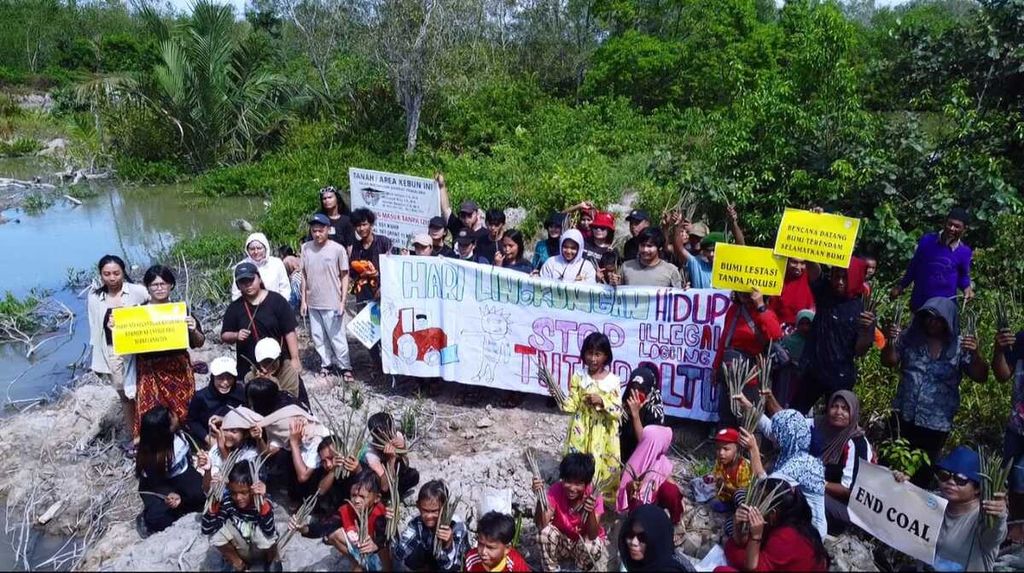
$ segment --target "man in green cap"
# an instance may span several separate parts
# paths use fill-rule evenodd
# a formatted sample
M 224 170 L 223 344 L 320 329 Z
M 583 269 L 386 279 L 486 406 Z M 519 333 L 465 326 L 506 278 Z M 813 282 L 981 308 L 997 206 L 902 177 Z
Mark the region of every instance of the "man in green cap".
M 689 277 L 691 288 L 700 289 L 711 288 L 712 271 L 716 244 L 725 239 L 724 233 L 711 232 L 701 240 L 699 255 L 691 254 L 687 249 L 679 249 L 681 255 L 686 267 Z

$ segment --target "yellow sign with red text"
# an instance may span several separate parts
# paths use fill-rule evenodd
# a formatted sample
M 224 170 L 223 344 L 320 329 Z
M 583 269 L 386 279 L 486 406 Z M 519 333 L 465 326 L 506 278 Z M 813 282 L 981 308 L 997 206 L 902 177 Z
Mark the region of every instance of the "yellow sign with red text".
M 786 268 L 786 258 L 774 255 L 771 249 L 722 243 L 717 243 L 712 270 L 712 284 L 714 288 L 727 289 L 742 292 L 749 292 L 755 288 L 765 295 L 781 295 Z
M 184 303 L 170 303 L 119 308 L 113 309 L 113 348 L 115 353 L 120 355 L 171 350 L 188 349 L 187 309 Z
M 849 266 L 859 230 L 860 220 L 839 215 L 813 212 L 787 208 L 784 213 L 778 231 L 774 251 L 776 255 L 800 259 L 845 268 Z

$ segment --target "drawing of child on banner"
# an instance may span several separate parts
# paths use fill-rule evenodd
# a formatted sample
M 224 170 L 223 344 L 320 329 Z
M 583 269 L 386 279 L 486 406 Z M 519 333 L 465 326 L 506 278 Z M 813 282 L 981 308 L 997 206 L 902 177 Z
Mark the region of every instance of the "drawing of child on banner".
M 473 379 L 478 382 L 488 384 L 494 381 L 496 367 L 506 364 L 512 356 L 512 350 L 508 335 L 510 330 L 511 316 L 509 312 L 499 307 L 491 307 L 485 306 L 480 318 L 483 335 L 482 340 L 482 358 L 479 369 Z

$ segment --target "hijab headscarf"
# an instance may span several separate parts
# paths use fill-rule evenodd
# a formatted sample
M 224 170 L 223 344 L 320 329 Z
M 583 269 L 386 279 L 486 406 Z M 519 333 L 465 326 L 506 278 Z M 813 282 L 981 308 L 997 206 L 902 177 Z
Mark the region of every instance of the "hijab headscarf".
M 648 572 L 687 571 L 675 558 L 673 536 L 673 526 L 670 519 L 664 510 L 656 505 L 647 504 L 638 507 L 628 515 L 619 534 L 618 545 L 621 562 L 627 572 Z M 641 524 L 646 538 L 646 546 L 643 561 L 636 561 L 630 558 L 627 540 L 627 536 L 632 532 L 634 524 Z
M 642 503 L 653 503 L 658 489 L 671 475 L 673 467 L 671 460 L 666 456 L 672 441 L 673 434 L 670 428 L 658 425 L 644 426 L 640 441 L 627 463 L 622 476 L 616 499 L 616 510 L 621 513 L 627 511 L 629 507 L 630 494 L 635 477 L 641 479 L 639 499 Z
M 805 493 L 824 494 L 825 482 L 823 462 L 809 453 L 811 441 L 811 431 L 802 414 L 795 410 L 787 409 L 779 412 L 771 420 L 771 437 L 779 449 L 779 455 L 771 475 L 775 476 L 781 474 L 787 477 L 790 482 L 798 484 Z
M 646 420 L 654 420 L 649 423 L 664 424 L 664 409 L 659 381 L 656 373 L 650 366 L 644 365 L 638 367 L 632 371 L 628 384 L 622 397 L 623 413 L 622 427 L 624 428 L 631 423 L 631 413 L 626 403 L 634 389 L 639 392 L 645 397 L 640 410 L 640 416 L 642 424 Z
M 270 244 L 266 237 L 263 233 L 256 232 L 249 235 L 244 244 L 244 251 L 245 257 L 244 261 L 250 262 L 259 267 L 265 266 L 269 261 L 273 254 L 270 249 Z M 253 241 L 259 243 L 265 248 L 265 256 L 263 260 L 258 262 L 251 257 L 248 252 L 248 248 Z
M 859 426 L 860 410 L 859 398 L 852 391 L 841 390 L 832 394 L 828 402 L 828 409 L 840 398 L 845 401 L 849 408 L 849 424 L 844 428 L 835 428 L 829 422 L 828 413 L 816 417 L 814 423 L 814 441 L 820 452 L 820 456 L 824 464 L 836 464 L 840 462 L 848 440 L 864 436 L 864 430 Z
M 576 282 L 577 277 L 583 276 L 589 279 L 582 282 L 594 283 L 594 272 L 592 264 L 587 261 L 584 256 L 585 241 L 581 232 L 577 228 L 563 231 L 559 241 L 558 254 L 550 257 L 545 263 L 541 273 L 542 277 L 551 278 L 563 282 Z M 571 240 L 578 245 L 577 254 L 570 260 L 565 259 L 562 253 L 562 247 L 566 241 Z
M 917 311 L 911 324 L 903 334 L 904 345 L 908 347 L 917 347 L 927 344 L 927 336 L 924 323 L 928 315 L 935 315 L 946 322 L 948 334 L 943 353 L 944 358 L 951 359 L 958 350 L 958 344 L 960 333 L 959 319 L 957 306 L 952 300 L 942 297 L 935 297 L 926 301 Z

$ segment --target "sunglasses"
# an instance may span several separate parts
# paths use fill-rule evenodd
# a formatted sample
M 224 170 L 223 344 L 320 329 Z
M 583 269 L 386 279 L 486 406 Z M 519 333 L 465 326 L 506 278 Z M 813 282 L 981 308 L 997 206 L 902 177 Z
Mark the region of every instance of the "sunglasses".
M 640 543 L 645 544 L 647 540 L 646 532 L 640 532 L 630 531 L 624 536 L 627 541 L 635 539 Z
M 944 469 L 940 469 L 935 472 L 937 478 L 940 482 L 953 481 L 958 486 L 962 487 L 967 485 L 970 480 L 961 474 L 955 474 Z

